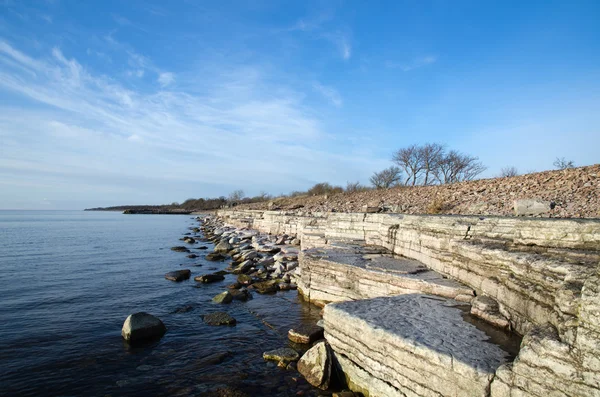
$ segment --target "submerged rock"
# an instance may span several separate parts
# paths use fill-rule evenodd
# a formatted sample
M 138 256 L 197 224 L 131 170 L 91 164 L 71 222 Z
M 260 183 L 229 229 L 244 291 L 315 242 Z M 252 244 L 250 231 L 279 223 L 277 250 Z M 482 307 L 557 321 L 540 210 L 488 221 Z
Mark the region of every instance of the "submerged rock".
M 196 276 L 194 279 L 195 281 L 205 283 L 209 283 L 224 280 L 224 276 L 221 274 L 213 273 L 211 274 L 207 274 L 199 276 Z
M 288 363 L 299 359 L 299 355 L 294 349 L 288 348 L 279 348 L 274 350 L 268 351 L 263 353 L 263 358 L 264 360 Z
M 127 317 L 122 328 L 122 337 L 131 343 L 134 343 L 142 341 L 161 338 L 166 333 L 166 327 L 160 319 L 145 312 L 138 312 Z
M 191 275 L 191 271 L 188 269 L 183 269 L 185 270 L 181 270 L 169 272 L 165 274 L 165 278 L 168 280 L 175 281 L 177 282 L 189 279 Z
M 298 362 L 297 366 L 298 370 L 310 384 L 320 389 L 325 390 L 329 388 L 331 374 L 332 362 L 330 349 L 326 342 L 323 341 L 316 344 L 304 354 Z
M 198 255 L 196 254 L 190 254 L 186 256 L 189 258 L 194 259 L 198 257 Z
M 202 316 L 203 320 L 206 324 L 215 326 L 226 325 L 232 326 L 236 325 L 236 319 L 231 316 L 227 313 L 223 312 L 215 312 Z
M 177 252 L 189 252 L 188 248 L 187 248 L 183 246 L 175 246 L 170 248 L 172 249 L 170 250 Z

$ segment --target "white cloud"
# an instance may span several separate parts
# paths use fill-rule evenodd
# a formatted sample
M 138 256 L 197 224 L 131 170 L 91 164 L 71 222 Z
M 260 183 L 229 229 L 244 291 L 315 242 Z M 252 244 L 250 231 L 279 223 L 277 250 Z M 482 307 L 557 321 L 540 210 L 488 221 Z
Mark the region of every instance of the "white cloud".
M 4 42 L 0 42 L 0 89 L 49 106 L 7 108 L 0 104 L 0 134 L 3 144 L 0 148 L 0 184 L 16 184 L 14 175 L 27 175 L 29 184 L 62 186 L 103 179 L 112 190 L 137 188 L 155 191 L 159 185 L 172 186 L 214 186 L 204 195 L 218 195 L 237 188 L 264 190 L 279 193 L 309 186 L 321 180 L 341 183 L 368 175 L 383 165 L 367 156 L 354 156 L 354 148 L 339 154 L 327 153 L 324 142 L 332 137 L 324 131 L 323 122 L 315 116 L 317 112 L 305 103 L 305 93 L 273 81 L 272 74 L 252 65 L 236 66 L 215 64 L 203 71 L 202 79 L 186 80 L 185 75 L 178 76 L 179 86 L 193 88 L 193 91 L 132 89 L 126 88 L 115 78 L 94 73 L 56 47 L 50 56 L 35 59 Z M 318 84 L 313 87 L 336 106 L 342 106 L 341 96 L 331 87 Z M 153 183 L 142 184 L 150 175 Z M 125 141 L 144 144 L 126 145 Z M 174 81 L 171 75 L 163 83 Z M 333 161 L 339 167 L 330 167 Z M 177 193 L 168 189 L 171 196 Z
M 143 139 L 139 136 L 135 134 L 132 135 L 127 138 L 127 139 L 132 142 L 143 142 Z
M 314 83 L 313 88 L 322 95 L 328 100 L 335 106 L 339 108 L 343 105 L 343 101 L 340 94 L 335 88 L 323 85 L 319 83 Z
M 163 72 L 161 73 L 160 73 L 158 78 L 157 80 L 160 85 L 164 87 L 168 86 L 174 82 L 175 78 L 174 74 L 169 72 Z

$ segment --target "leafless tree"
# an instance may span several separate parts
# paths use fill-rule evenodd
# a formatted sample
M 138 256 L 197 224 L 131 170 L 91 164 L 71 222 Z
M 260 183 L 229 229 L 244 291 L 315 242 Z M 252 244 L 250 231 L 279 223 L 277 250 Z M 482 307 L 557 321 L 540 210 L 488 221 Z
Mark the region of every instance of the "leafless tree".
M 427 143 L 418 148 L 418 149 L 423 175 L 423 185 L 427 185 L 431 184 L 435 181 L 434 176 L 438 168 L 445 158 L 445 146 L 438 143 Z
M 399 149 L 393 156 L 392 160 L 402 168 L 406 175 L 405 185 L 415 185 L 423 170 L 423 163 L 419 146 L 415 145 L 408 146 L 410 147 Z
M 357 181 L 358 182 L 347 182 L 347 185 L 345 191 L 349 193 L 357 192 L 366 190 L 367 188 Z
M 376 172 L 371 176 L 370 181 L 374 187 L 378 189 L 389 188 L 399 183 L 401 179 L 401 169 L 395 166 L 392 166 L 379 172 Z
M 516 167 L 512 166 L 508 166 L 510 167 L 505 167 L 501 169 L 500 173 L 500 177 L 512 177 L 520 175 Z
M 238 190 L 236 190 L 230 193 L 228 197 L 228 201 L 233 202 L 237 202 L 241 201 L 244 197 L 244 191 L 240 189 Z
M 444 184 L 472 180 L 478 175 L 485 171 L 486 167 L 479 161 L 478 157 L 468 155 L 452 150 L 443 156 L 434 171 L 435 176 L 438 182 Z
M 574 162 L 571 160 L 566 160 L 565 157 L 559 158 L 557 157 L 553 163 L 554 167 L 560 170 L 562 170 L 570 168 L 574 168 L 575 166 Z

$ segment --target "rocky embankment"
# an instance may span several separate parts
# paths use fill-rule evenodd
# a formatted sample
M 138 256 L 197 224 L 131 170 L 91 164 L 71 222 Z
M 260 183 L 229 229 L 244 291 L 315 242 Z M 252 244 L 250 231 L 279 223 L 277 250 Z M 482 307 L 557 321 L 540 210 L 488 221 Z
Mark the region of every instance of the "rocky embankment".
M 487 179 L 437 186 L 398 187 L 389 189 L 340 194 L 329 196 L 306 196 L 290 198 L 281 198 L 268 202 L 240 205 L 240 209 L 281 210 L 298 210 L 304 212 L 384 212 L 412 214 L 447 214 L 511 216 L 520 214 L 515 212 L 515 200 L 534 200 L 546 208 L 537 209 L 533 215 L 562 218 L 600 218 L 600 164 L 556 171 L 548 171 L 512 177 Z

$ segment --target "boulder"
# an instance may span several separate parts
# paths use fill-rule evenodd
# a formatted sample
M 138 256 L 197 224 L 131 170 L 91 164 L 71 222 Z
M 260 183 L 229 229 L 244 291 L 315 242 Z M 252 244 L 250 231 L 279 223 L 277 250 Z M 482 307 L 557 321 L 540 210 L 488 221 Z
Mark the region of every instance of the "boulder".
M 252 277 L 249 276 L 244 274 L 240 274 L 239 276 L 238 274 L 237 281 L 242 285 L 249 285 L 253 282 Z
M 219 253 L 210 253 L 206 255 L 206 259 L 210 261 L 220 261 L 225 259 L 226 257 L 223 255 Z
M 263 294 L 275 292 L 278 290 L 278 285 L 280 281 L 281 280 L 271 280 L 267 281 L 264 281 L 252 284 L 252 286 L 255 290 L 261 294 Z
M 229 244 L 229 242 L 225 240 L 224 240 L 220 242 L 215 246 L 214 251 L 216 253 L 226 253 L 230 251 L 233 248 L 231 244 Z
M 138 312 L 127 317 L 123 325 L 121 334 L 124 339 L 131 343 L 141 342 L 142 341 L 161 338 L 166 333 L 166 327 L 160 319 L 145 312 Z
M 234 269 L 233 272 L 235 274 L 245 273 L 247 271 L 251 269 L 254 264 L 251 260 L 247 260 L 243 262 Z
M 230 291 L 231 297 L 235 300 L 242 301 L 246 301 L 253 298 L 251 294 L 247 289 L 243 288 L 242 289 L 236 290 L 235 289 Z
M 315 341 L 323 338 L 324 330 L 322 327 L 314 325 L 301 325 L 301 326 L 290 329 L 288 333 L 288 339 L 293 342 L 303 344 L 309 344 Z
M 329 388 L 332 365 L 332 359 L 330 349 L 328 345 L 325 341 L 317 343 L 302 356 L 297 365 L 298 370 L 310 384 L 320 389 L 325 390 Z
M 220 274 L 212 273 L 214 274 L 207 274 L 199 276 L 196 276 L 194 279 L 195 281 L 205 283 L 209 283 L 223 280 L 224 279 L 224 275 Z
M 189 252 L 188 248 L 187 248 L 183 246 L 174 246 L 176 247 L 171 247 L 171 250 L 177 252 Z
M 189 244 L 193 244 L 197 241 L 194 238 L 190 237 L 186 237 L 182 240 L 185 242 Z
M 514 211 L 516 216 L 527 216 L 538 215 L 546 213 L 553 209 L 553 203 L 547 201 L 532 199 L 524 199 L 520 200 L 514 200 Z
M 257 257 L 258 255 L 258 253 L 256 251 L 252 250 L 247 250 L 249 251 L 242 252 L 239 258 L 239 259 L 241 262 L 253 259 Z
M 288 348 L 279 348 L 274 350 L 265 352 L 263 354 L 263 358 L 264 360 L 280 362 L 288 363 L 294 361 L 298 361 L 299 355 L 294 349 Z
M 222 304 L 226 304 L 230 303 L 233 299 L 232 295 L 229 291 L 225 291 L 213 297 L 212 301 L 216 303 Z
M 190 278 L 191 272 L 189 269 L 184 269 L 186 270 L 181 270 L 169 272 L 165 274 L 165 278 L 168 280 L 179 282 L 180 281 L 186 280 Z
M 232 326 L 236 325 L 236 319 L 231 316 L 227 313 L 223 312 L 216 312 L 208 314 L 201 317 L 206 324 L 214 326 L 227 325 Z

